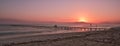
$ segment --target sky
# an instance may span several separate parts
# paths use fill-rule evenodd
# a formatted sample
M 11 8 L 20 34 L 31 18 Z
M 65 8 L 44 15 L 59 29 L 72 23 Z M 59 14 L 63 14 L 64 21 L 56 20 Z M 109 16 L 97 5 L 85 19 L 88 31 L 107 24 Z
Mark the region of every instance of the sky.
M 104 22 L 120 22 L 120 18 L 119 20 L 120 14 L 120 0 L 0 0 L 0 18 L 2 21 L 9 20 L 19 20 L 24 21 L 39 22 L 76 22 L 83 21 L 95 23 Z

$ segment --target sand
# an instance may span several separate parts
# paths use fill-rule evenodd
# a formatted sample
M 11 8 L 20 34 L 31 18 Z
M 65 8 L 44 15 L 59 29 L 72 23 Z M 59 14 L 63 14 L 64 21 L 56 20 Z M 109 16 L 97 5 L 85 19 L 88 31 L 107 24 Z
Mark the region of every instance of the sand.
M 106 31 L 100 31 L 86 32 L 81 32 L 67 33 L 55 34 L 43 35 L 39 35 L 33 36 L 23 37 L 11 39 L 5 39 L 0 41 L 3 41 L 1 44 L 1 46 L 120 46 L 120 30 L 108 30 Z M 6 44 L 4 41 L 9 41 L 10 42 Z

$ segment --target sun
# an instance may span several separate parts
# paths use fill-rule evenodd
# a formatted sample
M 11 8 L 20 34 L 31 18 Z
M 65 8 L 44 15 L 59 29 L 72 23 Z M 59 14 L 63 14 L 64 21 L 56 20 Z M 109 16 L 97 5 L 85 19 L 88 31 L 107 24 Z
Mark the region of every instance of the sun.
M 89 22 L 84 18 L 79 18 L 79 20 L 77 21 L 82 22 Z
M 80 19 L 79 22 L 86 22 L 88 21 L 84 19 Z

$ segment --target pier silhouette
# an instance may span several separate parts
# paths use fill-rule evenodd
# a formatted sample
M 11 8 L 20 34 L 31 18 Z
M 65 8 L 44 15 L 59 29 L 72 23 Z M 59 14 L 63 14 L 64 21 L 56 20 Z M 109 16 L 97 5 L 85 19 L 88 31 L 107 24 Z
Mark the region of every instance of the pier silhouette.
M 88 31 L 101 31 L 108 30 L 110 28 L 98 27 L 69 27 L 66 26 L 62 27 L 57 27 L 58 30 L 75 30 Z

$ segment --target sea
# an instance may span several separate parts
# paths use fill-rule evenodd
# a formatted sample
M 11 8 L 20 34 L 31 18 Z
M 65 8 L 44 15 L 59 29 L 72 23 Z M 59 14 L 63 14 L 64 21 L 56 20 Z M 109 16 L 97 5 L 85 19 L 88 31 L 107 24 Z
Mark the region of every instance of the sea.
M 109 28 L 120 26 L 120 24 L 29 24 L 26 26 L 26 24 L 1 24 L 0 27 L 0 39 L 11 38 L 21 37 L 28 36 L 42 35 L 51 34 L 64 33 L 78 32 L 84 32 L 84 31 L 80 30 L 71 30 L 57 29 L 54 28 L 55 25 L 58 27 L 96 27 Z M 38 27 L 41 26 L 45 28 Z M 48 27 L 53 27 L 51 28 L 46 28 Z M 85 33 L 86 32 L 87 32 L 86 30 Z M 31 26 L 28 26 L 29 25 Z

